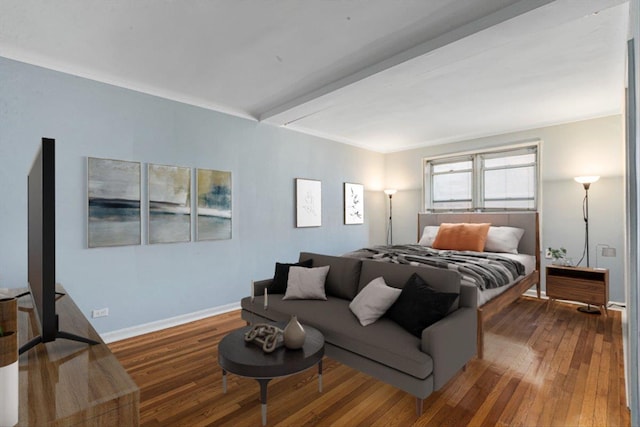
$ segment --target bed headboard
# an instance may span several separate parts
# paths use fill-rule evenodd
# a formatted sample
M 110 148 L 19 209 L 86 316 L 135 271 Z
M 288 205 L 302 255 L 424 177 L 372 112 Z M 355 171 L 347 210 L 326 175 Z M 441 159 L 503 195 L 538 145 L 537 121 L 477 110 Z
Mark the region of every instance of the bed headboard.
M 518 250 L 520 253 L 534 255 L 539 261 L 540 253 L 539 230 L 539 220 L 537 212 L 505 212 L 477 213 L 468 212 L 464 213 L 418 213 L 418 240 L 420 239 L 425 226 L 429 225 L 436 226 L 442 223 L 490 223 L 494 226 L 508 226 L 521 228 L 525 230 L 524 234 L 519 244 Z

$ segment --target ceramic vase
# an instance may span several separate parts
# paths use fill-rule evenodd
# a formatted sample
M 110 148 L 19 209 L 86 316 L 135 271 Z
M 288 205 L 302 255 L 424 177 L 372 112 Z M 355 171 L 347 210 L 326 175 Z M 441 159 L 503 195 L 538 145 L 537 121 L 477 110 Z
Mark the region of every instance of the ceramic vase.
M 288 323 L 284 329 L 284 344 L 286 348 L 291 349 L 299 349 L 303 346 L 305 341 L 306 333 L 304 329 L 297 319 L 297 316 L 293 315 Z
M 13 426 L 18 423 L 19 413 L 18 397 L 19 393 L 18 339 L 17 332 L 17 301 L 13 298 L 4 298 L 0 300 L 0 325 L 4 334 L 0 338 L 0 426 Z

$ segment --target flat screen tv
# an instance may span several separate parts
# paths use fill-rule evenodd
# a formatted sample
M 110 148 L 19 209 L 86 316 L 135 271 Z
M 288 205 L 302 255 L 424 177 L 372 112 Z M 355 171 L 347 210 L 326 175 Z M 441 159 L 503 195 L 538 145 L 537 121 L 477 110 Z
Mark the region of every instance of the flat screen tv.
M 55 139 L 43 138 L 42 142 L 28 175 L 28 282 L 40 333 L 20 348 L 18 353 L 23 353 L 39 343 L 47 343 L 62 338 L 94 344 L 95 341 L 59 330 L 58 314 L 56 312 L 56 300 L 58 296 L 56 292 L 56 245 L 55 184 Z

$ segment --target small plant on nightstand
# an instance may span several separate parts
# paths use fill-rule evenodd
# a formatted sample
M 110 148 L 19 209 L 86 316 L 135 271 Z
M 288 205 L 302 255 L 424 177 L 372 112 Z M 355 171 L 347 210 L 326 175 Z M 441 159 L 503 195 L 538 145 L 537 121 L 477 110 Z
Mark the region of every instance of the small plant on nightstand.
M 555 265 L 559 265 L 566 266 L 571 265 L 569 261 L 566 257 L 567 251 L 563 246 L 558 249 L 549 247 L 548 252 L 550 253 L 553 260 L 552 263 Z

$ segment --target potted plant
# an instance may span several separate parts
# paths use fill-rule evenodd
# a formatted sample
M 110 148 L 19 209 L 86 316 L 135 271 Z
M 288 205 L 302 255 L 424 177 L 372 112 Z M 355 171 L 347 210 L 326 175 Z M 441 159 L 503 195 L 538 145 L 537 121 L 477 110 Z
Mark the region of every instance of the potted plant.
M 563 246 L 558 249 L 549 247 L 547 250 L 550 253 L 553 260 L 552 263 L 555 265 L 567 266 L 571 265 L 570 261 L 566 257 L 567 251 Z

